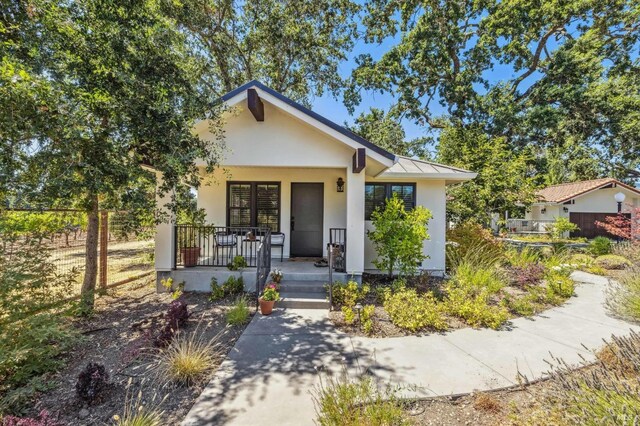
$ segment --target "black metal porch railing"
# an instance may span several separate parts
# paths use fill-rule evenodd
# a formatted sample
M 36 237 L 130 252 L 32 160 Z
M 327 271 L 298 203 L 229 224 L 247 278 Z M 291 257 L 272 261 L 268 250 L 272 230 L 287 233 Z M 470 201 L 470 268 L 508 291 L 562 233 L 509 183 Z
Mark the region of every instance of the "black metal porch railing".
M 258 297 L 267 280 L 271 270 L 271 234 L 270 230 L 266 230 L 264 237 L 258 246 L 257 255 L 256 288 L 256 294 Z
M 346 272 L 346 257 L 347 243 L 346 228 L 330 228 L 329 231 L 330 240 L 329 243 L 331 248 L 335 249 L 333 262 L 334 268 L 337 272 Z
M 268 264 L 270 268 L 270 244 L 271 234 L 269 229 L 252 227 L 226 227 L 191 225 L 175 225 L 174 264 L 178 267 L 206 266 L 219 267 L 226 267 L 238 256 L 244 258 L 247 267 L 258 267 L 259 252 L 261 247 L 268 247 L 269 260 Z

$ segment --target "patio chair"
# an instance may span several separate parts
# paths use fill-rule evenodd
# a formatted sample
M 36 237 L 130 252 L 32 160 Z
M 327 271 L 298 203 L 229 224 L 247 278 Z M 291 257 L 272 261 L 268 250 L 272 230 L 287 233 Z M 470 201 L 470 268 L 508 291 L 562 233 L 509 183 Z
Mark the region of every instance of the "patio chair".
M 232 249 L 237 247 L 237 237 L 235 234 L 222 231 L 215 234 L 216 257 L 218 257 L 219 250 L 228 248 L 227 262 L 231 259 Z
M 283 256 L 285 240 L 285 234 L 281 232 L 273 232 L 275 233 L 271 233 L 271 247 L 280 247 L 281 251 L 281 263 L 283 260 Z

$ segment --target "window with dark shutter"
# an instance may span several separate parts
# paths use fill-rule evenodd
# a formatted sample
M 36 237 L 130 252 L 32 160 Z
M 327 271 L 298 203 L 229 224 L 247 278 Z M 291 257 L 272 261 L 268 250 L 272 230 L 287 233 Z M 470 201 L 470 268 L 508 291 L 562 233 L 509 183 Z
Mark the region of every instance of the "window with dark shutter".
M 229 185 L 228 189 L 229 193 L 228 206 L 228 213 L 229 217 L 228 221 L 228 225 L 234 227 L 251 227 L 251 184 L 240 184 L 234 183 Z
M 378 207 L 383 208 L 385 204 L 386 196 L 386 188 L 385 184 L 379 184 L 365 184 L 365 220 L 370 220 L 371 215 Z
M 280 183 L 246 182 L 228 182 L 227 215 L 227 226 L 234 227 L 268 227 L 274 232 L 279 231 L 280 206 Z
M 376 208 L 384 208 L 387 199 L 397 195 L 399 199 L 403 200 L 406 209 L 409 210 L 415 208 L 416 202 L 415 183 L 365 183 L 365 220 L 371 220 L 371 215 Z
M 256 226 L 261 227 L 270 228 L 272 232 L 277 232 L 279 229 L 280 203 L 280 189 L 279 184 L 257 184 L 257 217 Z

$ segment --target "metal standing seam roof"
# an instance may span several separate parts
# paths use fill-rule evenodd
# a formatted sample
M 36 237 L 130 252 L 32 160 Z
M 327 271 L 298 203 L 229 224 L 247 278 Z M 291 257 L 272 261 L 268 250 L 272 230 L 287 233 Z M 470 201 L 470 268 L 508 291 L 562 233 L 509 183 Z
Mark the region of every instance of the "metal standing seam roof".
M 637 189 L 623 183 L 613 178 L 600 178 L 602 179 L 597 179 L 561 184 L 550 186 L 538 191 L 536 194 L 540 200 L 552 203 L 562 203 L 607 185 L 614 183 L 618 186 L 640 194 L 640 190 Z

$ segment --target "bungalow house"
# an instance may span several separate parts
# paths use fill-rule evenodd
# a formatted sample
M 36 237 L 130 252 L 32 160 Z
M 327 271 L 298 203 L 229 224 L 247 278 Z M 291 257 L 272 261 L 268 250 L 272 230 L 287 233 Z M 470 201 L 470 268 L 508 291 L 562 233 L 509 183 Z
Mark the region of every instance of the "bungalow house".
M 614 216 L 620 211 L 624 213 L 629 211 L 630 206 L 636 207 L 640 205 L 640 190 L 612 178 L 604 178 L 549 186 L 537 192 L 538 199 L 526 213 L 524 219 L 509 219 L 507 229 L 513 232 L 527 233 L 546 232 L 546 226 L 554 222 L 556 218 L 563 217 L 567 218 L 581 229 L 570 236 L 592 238 L 601 235 L 608 235 L 605 231 L 595 225 L 595 221 L 604 221 L 607 216 Z
M 327 281 L 329 267 L 318 259 L 327 258 L 327 247 L 333 247 L 333 278 L 345 279 L 348 275 L 359 281 L 364 271 L 373 271 L 376 254 L 367 236 L 367 230 L 372 228 L 370 217 L 375 208 L 384 204 L 386 198 L 396 194 L 403 199 L 407 208 L 422 204 L 434 214 L 428 225 L 430 239 L 424 243 L 424 253 L 430 256 L 419 266 L 426 271 L 442 273 L 445 267 L 445 186 L 475 178 L 475 173 L 443 165 L 396 155 L 383 149 L 256 81 L 252 81 L 224 95 L 222 99 L 229 108 L 225 118 L 225 150 L 221 167 L 209 175 L 202 169 L 204 183 L 197 191 L 197 204 L 206 211 L 206 225 L 164 223 L 157 226 L 155 264 L 158 279 L 173 277 L 175 282 L 185 281 L 186 289 L 208 291 L 212 276 L 221 283 L 229 274 L 242 274 L 246 289 L 254 290 L 263 283 L 270 269 L 281 268 L 289 280 Z M 214 140 L 207 122 L 196 123 L 195 130 L 203 139 Z M 235 262 L 248 264 L 237 273 L 226 266 Z M 170 198 L 157 200 L 159 206 L 165 205 Z

